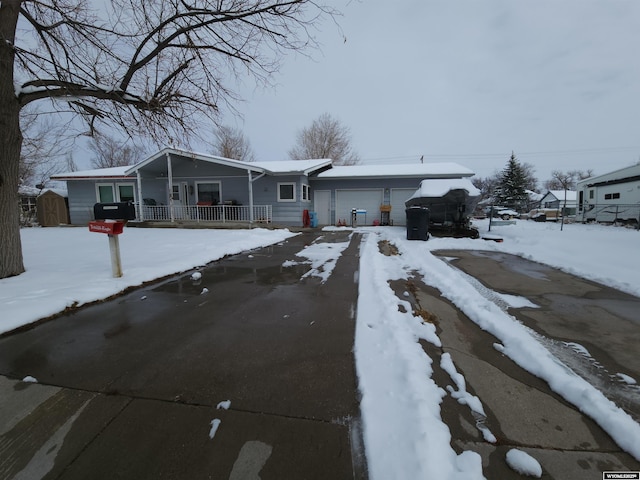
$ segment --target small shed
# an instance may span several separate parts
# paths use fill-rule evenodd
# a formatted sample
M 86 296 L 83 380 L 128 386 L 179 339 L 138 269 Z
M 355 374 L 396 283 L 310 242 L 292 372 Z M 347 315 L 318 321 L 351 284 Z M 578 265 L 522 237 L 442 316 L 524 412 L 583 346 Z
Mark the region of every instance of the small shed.
M 57 226 L 61 224 L 70 224 L 67 198 L 54 190 L 47 190 L 37 197 L 37 218 L 39 225 L 44 227 L 51 226 Z

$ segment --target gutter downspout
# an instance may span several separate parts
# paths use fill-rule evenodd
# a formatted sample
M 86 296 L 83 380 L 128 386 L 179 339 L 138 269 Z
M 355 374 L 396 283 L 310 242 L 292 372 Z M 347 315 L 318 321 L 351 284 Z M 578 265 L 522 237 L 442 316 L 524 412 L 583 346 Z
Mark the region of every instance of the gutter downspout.
M 144 221 L 143 205 L 142 190 L 141 179 L 141 175 L 139 170 L 137 170 L 136 173 L 137 180 L 138 198 L 138 210 L 139 208 L 138 217 L 140 222 Z
M 250 227 L 252 227 L 254 222 L 254 213 L 253 192 L 253 182 L 265 176 L 264 172 L 257 177 L 253 178 L 252 175 L 252 171 L 248 168 L 248 180 L 249 198 L 250 214 L 249 219 L 250 223 Z
M 175 220 L 173 205 L 173 185 L 172 166 L 170 156 L 168 152 L 166 153 L 167 165 L 168 182 L 169 196 L 169 203 L 170 219 L 173 224 Z

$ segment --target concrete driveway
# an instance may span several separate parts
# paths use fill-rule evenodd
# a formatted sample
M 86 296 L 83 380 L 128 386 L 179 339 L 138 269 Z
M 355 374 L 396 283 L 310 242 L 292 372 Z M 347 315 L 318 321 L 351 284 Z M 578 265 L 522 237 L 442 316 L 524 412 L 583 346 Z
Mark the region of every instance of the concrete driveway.
M 316 278 L 300 279 L 309 266 L 281 266 L 318 236 L 306 232 L 275 246 L 224 259 L 203 270 L 201 280 L 194 281 L 186 274 L 38 326 L 31 330 L 0 339 L 0 452 L 0 479 L 117 479 L 200 478 L 223 479 L 343 479 L 366 478 L 366 467 L 360 441 L 359 406 L 352 352 L 357 292 L 354 274 L 358 267 L 357 236 L 342 256 L 329 280 L 323 284 Z M 322 242 L 345 241 L 350 232 L 323 233 Z M 38 383 L 17 381 L 30 374 Z
M 359 238 L 356 234 L 326 283 L 312 277 L 300 280 L 310 267 L 303 265 L 282 266 L 319 235 L 306 232 L 278 245 L 227 258 L 209 266 L 197 282 L 186 273 L 0 340 L 0 479 L 157 479 L 367 479 L 367 470 L 361 440 L 359 405 L 353 355 Z M 468 383 L 467 389 L 482 400 L 488 415 L 480 419 L 449 396 L 443 398 L 442 417 L 451 431 L 453 449 L 480 452 L 487 479 L 518 479 L 523 477 L 505 465 L 505 453 L 516 447 L 539 459 L 545 480 L 601 480 L 603 470 L 640 471 L 640 463 L 621 450 L 603 430 L 549 389 L 546 383 L 524 371 L 492 346 L 496 339 L 479 328 L 434 289 L 418 281 L 397 280 L 392 285 L 401 299 L 409 289 L 415 308 L 436 322 L 442 349 L 422 341 L 423 348 L 433 360 L 434 380 L 444 390 L 451 380 L 439 366 L 442 353 L 449 353 Z M 485 252 L 448 251 L 439 253 L 488 289 L 527 297 L 541 308 L 509 311 L 547 341 L 548 348 L 593 382 L 638 420 L 639 391 L 614 379 L 618 371 L 640 379 L 640 367 L 637 355 L 639 299 L 511 255 Z M 346 241 L 350 232 L 322 232 L 322 242 Z M 496 445 L 484 441 L 476 425 L 485 424 L 498 438 Z M 593 362 L 571 348 L 572 342 L 589 348 Z M 19 381 L 29 374 L 39 383 Z

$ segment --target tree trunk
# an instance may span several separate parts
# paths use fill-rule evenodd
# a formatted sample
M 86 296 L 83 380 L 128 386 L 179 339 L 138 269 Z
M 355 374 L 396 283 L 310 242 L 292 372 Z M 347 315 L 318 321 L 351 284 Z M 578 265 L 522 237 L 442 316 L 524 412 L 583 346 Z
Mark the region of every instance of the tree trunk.
M 20 126 L 20 106 L 15 92 L 14 79 L 14 51 L 13 46 L 20 4 L 19 0 L 3 0 L 0 4 L 0 60 L 0 279 L 20 274 L 24 272 L 20 234 L 18 185 L 19 185 L 19 167 L 22 138 Z

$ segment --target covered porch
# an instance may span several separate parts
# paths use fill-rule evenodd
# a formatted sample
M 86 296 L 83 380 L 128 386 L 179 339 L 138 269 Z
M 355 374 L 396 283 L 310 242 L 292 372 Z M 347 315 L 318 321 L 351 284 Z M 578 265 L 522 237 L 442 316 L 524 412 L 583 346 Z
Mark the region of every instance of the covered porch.
M 272 205 L 255 205 L 253 197 L 253 183 L 265 175 L 263 170 L 245 162 L 194 153 L 171 148 L 167 148 L 144 161 L 128 169 L 125 174 L 136 178 L 135 189 L 137 222 L 145 222 L 246 223 L 271 223 L 273 219 Z

